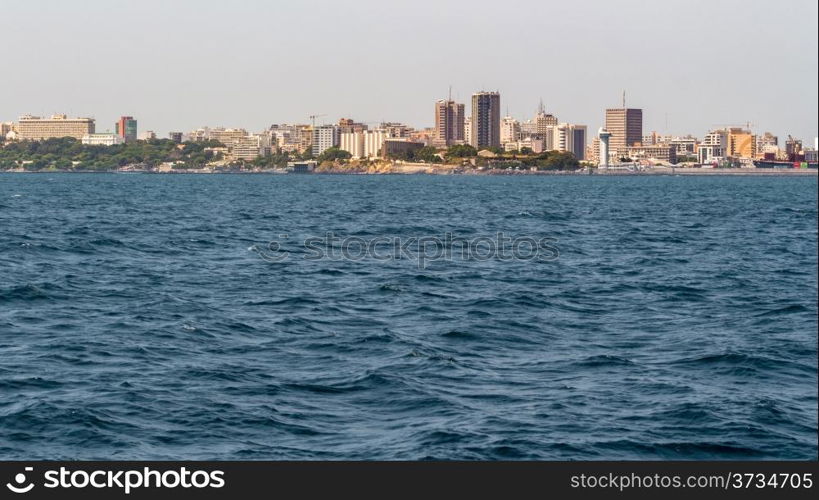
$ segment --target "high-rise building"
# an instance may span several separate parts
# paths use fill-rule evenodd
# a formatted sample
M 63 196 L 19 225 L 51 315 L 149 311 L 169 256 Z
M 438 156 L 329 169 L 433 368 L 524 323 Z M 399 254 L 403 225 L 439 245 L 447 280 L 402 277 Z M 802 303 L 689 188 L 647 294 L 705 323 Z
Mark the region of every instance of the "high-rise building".
M 183 139 L 183 133 L 181 132 L 175 132 L 171 131 L 173 132 L 169 132 L 169 139 L 177 143 L 181 143 Z
M 137 138 L 137 121 L 130 116 L 121 116 L 115 125 L 115 133 L 126 142 L 135 141 Z
M 313 128 L 312 137 L 312 151 L 313 155 L 318 156 L 326 150 L 333 147 L 338 147 L 340 138 L 339 129 L 336 125 L 322 125 Z
M 586 140 L 586 133 L 587 129 L 585 125 L 580 125 L 564 123 L 552 127 L 554 130 L 552 144 L 552 149 L 563 152 L 570 152 L 579 160 L 585 160 Z
M 642 128 L 642 109 L 634 108 L 624 108 L 614 108 L 606 110 L 605 121 L 605 129 L 611 135 L 609 143 L 611 153 L 625 154 L 628 147 L 641 144 L 643 139 Z
M 500 94 L 497 92 L 482 92 L 473 93 L 472 100 L 471 133 L 470 144 L 474 147 L 478 149 L 489 147 L 500 147 Z
M 69 118 L 64 114 L 53 115 L 49 118 L 42 118 L 38 116 L 24 115 L 19 118 L 17 129 L 17 138 L 20 140 L 41 140 L 50 138 L 71 137 L 81 140 L 83 136 L 95 133 L 95 120 L 92 118 Z
M 555 132 L 550 127 L 558 126 L 558 119 L 553 115 L 546 112 L 542 99 L 539 104 L 538 111 L 533 121 L 534 125 L 534 133 L 544 137 L 549 134 Z
M 437 146 L 449 146 L 455 144 L 461 144 L 464 140 L 464 128 L 465 108 L 464 104 L 455 102 L 451 100 L 438 100 L 435 104 L 435 128 L 433 138 L 433 144 Z

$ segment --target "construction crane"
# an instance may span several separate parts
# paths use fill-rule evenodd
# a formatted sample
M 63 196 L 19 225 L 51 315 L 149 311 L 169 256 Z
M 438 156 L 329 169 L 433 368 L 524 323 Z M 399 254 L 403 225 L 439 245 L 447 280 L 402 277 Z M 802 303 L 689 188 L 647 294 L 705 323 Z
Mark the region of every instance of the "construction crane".
M 309 115 L 310 120 L 311 118 L 312 127 L 315 128 L 315 119 L 319 117 L 326 116 L 326 114 L 313 114 Z

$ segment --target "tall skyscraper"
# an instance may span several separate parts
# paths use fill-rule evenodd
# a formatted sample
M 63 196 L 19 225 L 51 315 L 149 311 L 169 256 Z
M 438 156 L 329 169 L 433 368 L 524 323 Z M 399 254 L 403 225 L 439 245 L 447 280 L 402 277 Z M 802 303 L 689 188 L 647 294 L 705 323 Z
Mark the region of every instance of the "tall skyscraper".
M 605 123 L 605 128 L 611 136 L 609 144 L 611 153 L 617 152 L 621 156 L 625 154 L 628 147 L 642 142 L 642 109 L 622 107 L 624 108 L 614 108 L 606 110 Z
M 497 92 L 478 92 L 472 95 L 472 115 L 470 144 L 477 149 L 489 147 L 500 147 L 500 121 L 501 117 L 500 108 L 500 94 Z
M 465 108 L 464 104 L 455 102 L 450 99 L 448 100 L 440 100 L 435 103 L 435 130 L 433 140 L 433 144 L 437 146 L 448 146 L 463 143 L 464 139 L 464 128 Z
M 137 139 L 137 121 L 130 116 L 121 116 L 115 125 L 116 134 L 127 142 L 133 141 Z

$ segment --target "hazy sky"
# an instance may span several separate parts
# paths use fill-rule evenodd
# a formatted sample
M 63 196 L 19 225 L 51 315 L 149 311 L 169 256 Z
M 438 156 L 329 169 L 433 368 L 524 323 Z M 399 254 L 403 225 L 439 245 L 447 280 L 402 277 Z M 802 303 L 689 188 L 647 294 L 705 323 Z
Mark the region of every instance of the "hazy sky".
M 619 106 L 623 89 L 627 90 L 627 105 L 644 109 L 644 131 L 702 135 L 717 124 L 755 123 L 755 129 L 812 140 L 817 133 L 817 0 L 665 0 L 395 1 L 383 0 L 275 1 L 37 0 L 0 0 L 0 121 L 16 120 L 21 113 L 48 114 L 59 112 L 97 118 L 97 131 L 111 130 L 118 115 L 134 115 L 141 131 L 151 129 L 164 136 L 169 130 L 187 131 L 200 126 L 244 127 L 254 131 L 282 122 L 308 122 L 308 114 L 327 114 L 318 121 L 334 121 L 343 116 L 366 122 L 401 121 L 417 127 L 432 126 L 434 100 L 445 97 L 450 84 L 455 98 L 467 103 L 472 91 L 500 90 L 502 109 L 521 119 L 531 118 L 540 97 L 560 121 L 587 124 L 591 131 L 602 125 L 604 108 Z

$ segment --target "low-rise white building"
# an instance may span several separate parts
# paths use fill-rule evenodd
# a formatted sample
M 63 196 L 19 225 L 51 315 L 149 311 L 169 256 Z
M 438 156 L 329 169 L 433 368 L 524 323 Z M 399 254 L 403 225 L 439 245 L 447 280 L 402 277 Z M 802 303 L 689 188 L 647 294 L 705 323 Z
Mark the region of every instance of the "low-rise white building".
M 84 145 L 93 145 L 110 146 L 125 143 L 124 138 L 114 133 L 94 133 L 90 134 L 85 134 L 81 139 L 81 143 Z

